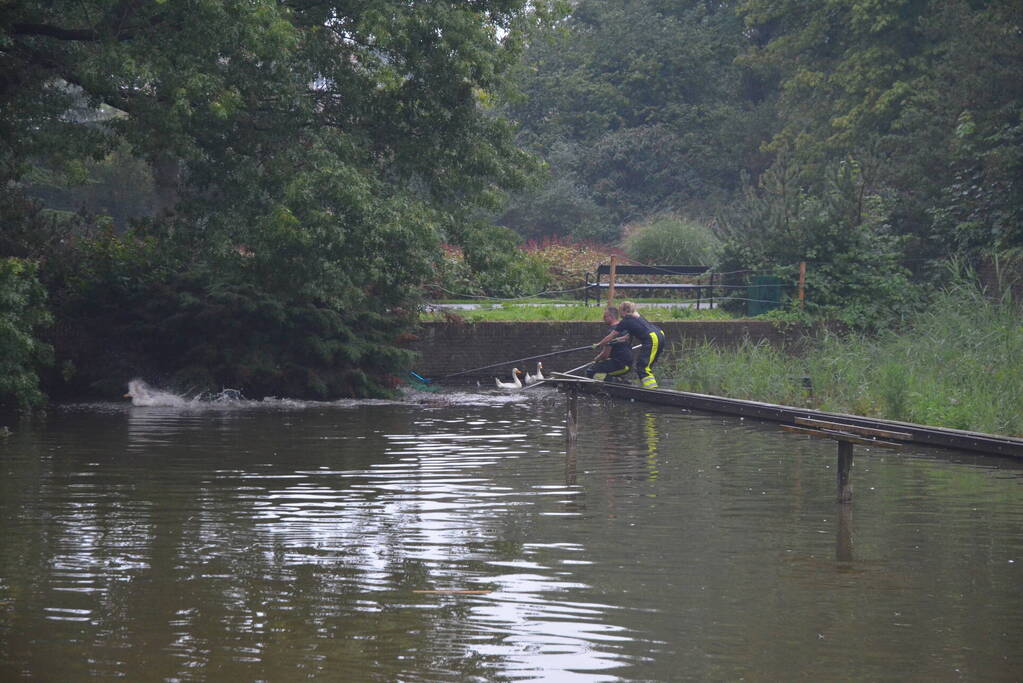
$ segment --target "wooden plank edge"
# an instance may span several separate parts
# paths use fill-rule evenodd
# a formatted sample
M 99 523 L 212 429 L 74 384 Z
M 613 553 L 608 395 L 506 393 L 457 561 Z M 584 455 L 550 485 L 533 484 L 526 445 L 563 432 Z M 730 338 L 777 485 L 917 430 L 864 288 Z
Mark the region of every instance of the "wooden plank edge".
M 904 444 L 877 440 L 866 438 L 852 434 L 832 430 L 816 429 L 784 424 L 780 427 L 785 431 L 811 436 L 811 437 L 821 439 L 827 439 L 861 445 L 898 450 L 902 448 Z
M 811 427 L 855 433 L 868 436 L 873 436 L 887 439 L 902 440 L 908 440 L 912 439 L 912 435 L 907 432 L 901 432 L 860 426 L 835 422 L 800 417 L 796 416 L 794 420 L 796 424 Z

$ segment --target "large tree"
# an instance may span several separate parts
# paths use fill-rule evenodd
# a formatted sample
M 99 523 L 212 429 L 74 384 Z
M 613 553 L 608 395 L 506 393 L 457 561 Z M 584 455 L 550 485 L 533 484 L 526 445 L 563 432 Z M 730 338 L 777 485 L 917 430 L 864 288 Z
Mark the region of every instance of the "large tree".
M 299 0 L 203 0 L 149 3 L 132 0 L 87 0 L 72 2 L 17 2 L 0 5 L 0 182 L 20 181 L 33 163 L 66 170 L 124 147 L 150 164 L 161 201 L 161 214 L 138 223 L 128 236 L 94 235 L 72 254 L 46 254 L 58 321 L 57 351 L 78 366 L 80 385 L 99 382 L 98 370 L 83 371 L 89 350 L 108 359 L 99 364 L 116 383 L 134 368 L 180 381 L 237 385 L 255 392 L 322 396 L 379 392 L 403 358 L 395 344 L 440 240 L 465 238 L 475 206 L 492 206 L 503 188 L 518 185 L 531 163 L 514 145 L 507 125 L 483 106 L 515 56 L 515 26 L 526 0 L 320 2 Z

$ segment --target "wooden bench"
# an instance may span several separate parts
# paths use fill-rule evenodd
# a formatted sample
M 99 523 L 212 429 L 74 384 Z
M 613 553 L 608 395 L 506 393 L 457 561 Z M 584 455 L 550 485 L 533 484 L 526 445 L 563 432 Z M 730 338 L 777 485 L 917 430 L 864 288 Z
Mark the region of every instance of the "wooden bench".
M 618 281 L 619 276 L 626 275 L 693 276 L 698 276 L 708 272 L 711 267 L 698 265 L 617 265 L 615 269 L 615 281 L 613 286 L 615 290 L 670 290 L 695 292 L 698 308 L 699 308 L 702 292 L 709 289 L 712 293 L 714 285 L 714 274 L 710 273 L 710 283 L 624 283 Z M 587 306 L 591 294 L 598 304 L 602 299 L 602 292 L 609 289 L 612 284 L 610 280 L 611 268 L 610 264 L 600 264 L 594 277 L 590 272 L 585 274 L 585 302 Z M 608 276 L 609 281 L 603 281 L 603 276 Z
M 796 417 L 794 419 L 795 425 L 782 425 L 783 430 L 794 433 L 807 435 L 814 438 L 835 440 L 838 444 L 837 477 L 837 493 L 839 502 L 846 503 L 852 499 L 852 487 L 850 475 L 853 456 L 853 446 L 857 444 L 889 449 L 900 449 L 903 445 L 898 441 L 909 441 L 913 437 L 909 433 L 863 427 L 833 422 Z

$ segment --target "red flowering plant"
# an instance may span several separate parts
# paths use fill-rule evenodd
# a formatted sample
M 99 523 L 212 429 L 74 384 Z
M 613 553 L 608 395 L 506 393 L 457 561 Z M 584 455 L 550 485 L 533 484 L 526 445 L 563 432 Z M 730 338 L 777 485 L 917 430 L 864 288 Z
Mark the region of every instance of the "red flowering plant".
M 537 260 L 544 264 L 551 279 L 551 290 L 563 292 L 565 296 L 582 297 L 582 289 L 587 273 L 594 274 L 599 265 L 609 263 L 612 255 L 619 256 L 619 262 L 626 262 L 626 256 L 621 250 L 602 244 L 591 242 L 566 240 L 556 237 L 544 237 L 541 241 L 531 240 L 522 247 Z

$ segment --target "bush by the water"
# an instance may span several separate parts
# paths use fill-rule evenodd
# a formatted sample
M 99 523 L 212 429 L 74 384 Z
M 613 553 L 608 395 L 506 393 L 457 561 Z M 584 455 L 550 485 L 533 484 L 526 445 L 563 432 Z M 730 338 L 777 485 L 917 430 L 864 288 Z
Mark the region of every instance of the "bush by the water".
M 23 409 L 40 404 L 43 399 L 39 386 L 38 371 L 52 361 L 52 348 L 37 337 L 40 330 L 52 321 L 46 306 L 46 292 L 37 278 L 37 268 L 33 262 L 16 258 L 0 259 L 0 405 L 9 402 Z
M 764 344 L 747 343 L 732 351 L 706 344 L 687 349 L 673 372 L 677 389 L 828 410 L 937 426 L 1011 435 L 1023 435 L 1023 328 L 1020 306 L 1008 300 L 992 301 L 975 286 L 960 284 L 935 297 L 925 312 L 916 315 L 904 328 L 874 337 L 828 335 L 799 358 Z

